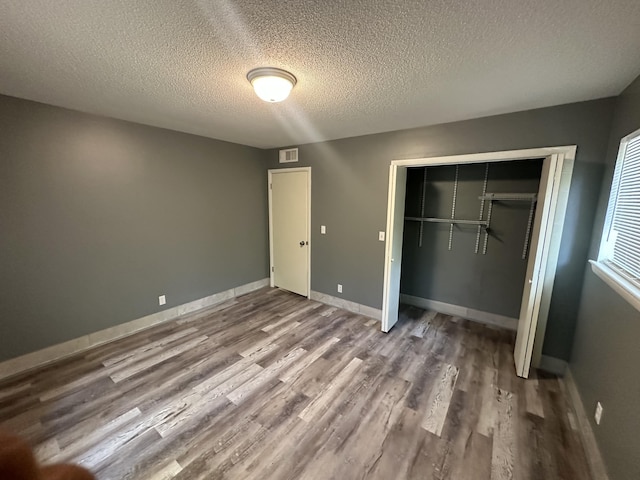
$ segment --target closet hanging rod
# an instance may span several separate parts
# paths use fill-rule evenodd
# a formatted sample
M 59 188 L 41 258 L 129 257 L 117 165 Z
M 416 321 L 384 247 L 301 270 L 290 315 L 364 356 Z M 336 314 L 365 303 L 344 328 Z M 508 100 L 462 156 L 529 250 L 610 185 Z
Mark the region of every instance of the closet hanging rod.
M 415 221 L 436 223 L 457 224 L 478 225 L 486 227 L 487 225 L 487 221 L 481 220 L 472 220 L 450 219 L 427 217 L 405 217 L 405 220 L 411 221 Z
M 478 197 L 480 200 L 507 201 L 537 201 L 537 193 L 487 193 Z

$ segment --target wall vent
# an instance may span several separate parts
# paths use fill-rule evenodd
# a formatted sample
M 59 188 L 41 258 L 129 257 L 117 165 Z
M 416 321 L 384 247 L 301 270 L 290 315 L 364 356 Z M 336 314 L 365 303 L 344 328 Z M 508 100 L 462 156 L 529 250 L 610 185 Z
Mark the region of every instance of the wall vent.
M 290 149 L 284 149 L 279 151 L 279 163 L 287 163 L 298 162 L 298 148 L 292 148 Z

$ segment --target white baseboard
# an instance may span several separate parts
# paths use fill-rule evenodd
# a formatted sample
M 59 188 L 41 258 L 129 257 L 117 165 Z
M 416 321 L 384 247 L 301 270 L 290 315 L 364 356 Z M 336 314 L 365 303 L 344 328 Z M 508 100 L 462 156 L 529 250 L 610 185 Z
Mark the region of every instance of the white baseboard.
M 175 319 L 179 317 L 214 305 L 269 285 L 269 278 L 243 285 L 149 315 L 96 332 L 92 333 L 2 362 L 0 362 L 0 380 L 61 359 L 88 349 L 132 334 L 159 324 Z
M 565 377 L 560 381 L 563 381 L 568 392 L 575 411 L 582 442 L 588 462 L 591 474 L 591 478 L 601 480 L 609 480 L 605 464 L 598 446 L 591 424 L 589 420 L 570 368 L 567 367 Z
M 514 318 L 473 309 L 465 307 L 423 298 L 405 294 L 400 294 L 400 302 L 406 304 L 429 310 L 470 320 L 515 331 L 518 325 L 518 319 Z
M 562 377 L 566 375 L 568 366 L 567 361 L 550 356 L 542 355 L 539 364 L 535 367 L 540 369 Z
M 372 307 L 346 300 L 342 298 L 336 297 L 315 291 L 310 291 L 310 299 L 316 301 L 357 313 L 380 321 L 382 317 L 382 313 L 381 309 L 376 309 Z

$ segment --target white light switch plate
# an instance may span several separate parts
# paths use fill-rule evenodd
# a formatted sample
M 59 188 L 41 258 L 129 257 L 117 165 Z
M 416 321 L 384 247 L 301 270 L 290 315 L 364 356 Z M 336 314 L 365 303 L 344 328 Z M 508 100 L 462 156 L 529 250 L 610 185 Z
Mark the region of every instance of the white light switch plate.
M 343 285 L 339 284 L 338 283 L 337 288 L 338 293 L 342 293 L 343 289 L 342 290 L 342 286 Z
M 320 232 L 322 234 L 326 234 L 326 227 L 325 225 L 321 225 Z
M 385 241 L 385 233 L 384 231 L 380 231 L 379 234 L 379 238 L 378 236 L 379 241 Z
M 164 295 L 162 295 L 158 297 L 159 305 L 165 305 L 166 303 L 166 296 Z

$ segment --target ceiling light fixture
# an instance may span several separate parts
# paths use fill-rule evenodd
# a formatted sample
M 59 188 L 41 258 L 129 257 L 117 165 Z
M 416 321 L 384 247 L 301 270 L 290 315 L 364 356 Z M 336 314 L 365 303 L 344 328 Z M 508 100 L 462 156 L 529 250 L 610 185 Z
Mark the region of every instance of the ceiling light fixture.
M 268 67 L 254 69 L 248 72 L 247 78 L 252 85 L 258 97 L 267 102 L 273 103 L 282 101 L 286 99 L 297 82 L 296 77 L 290 73 L 280 69 Z

